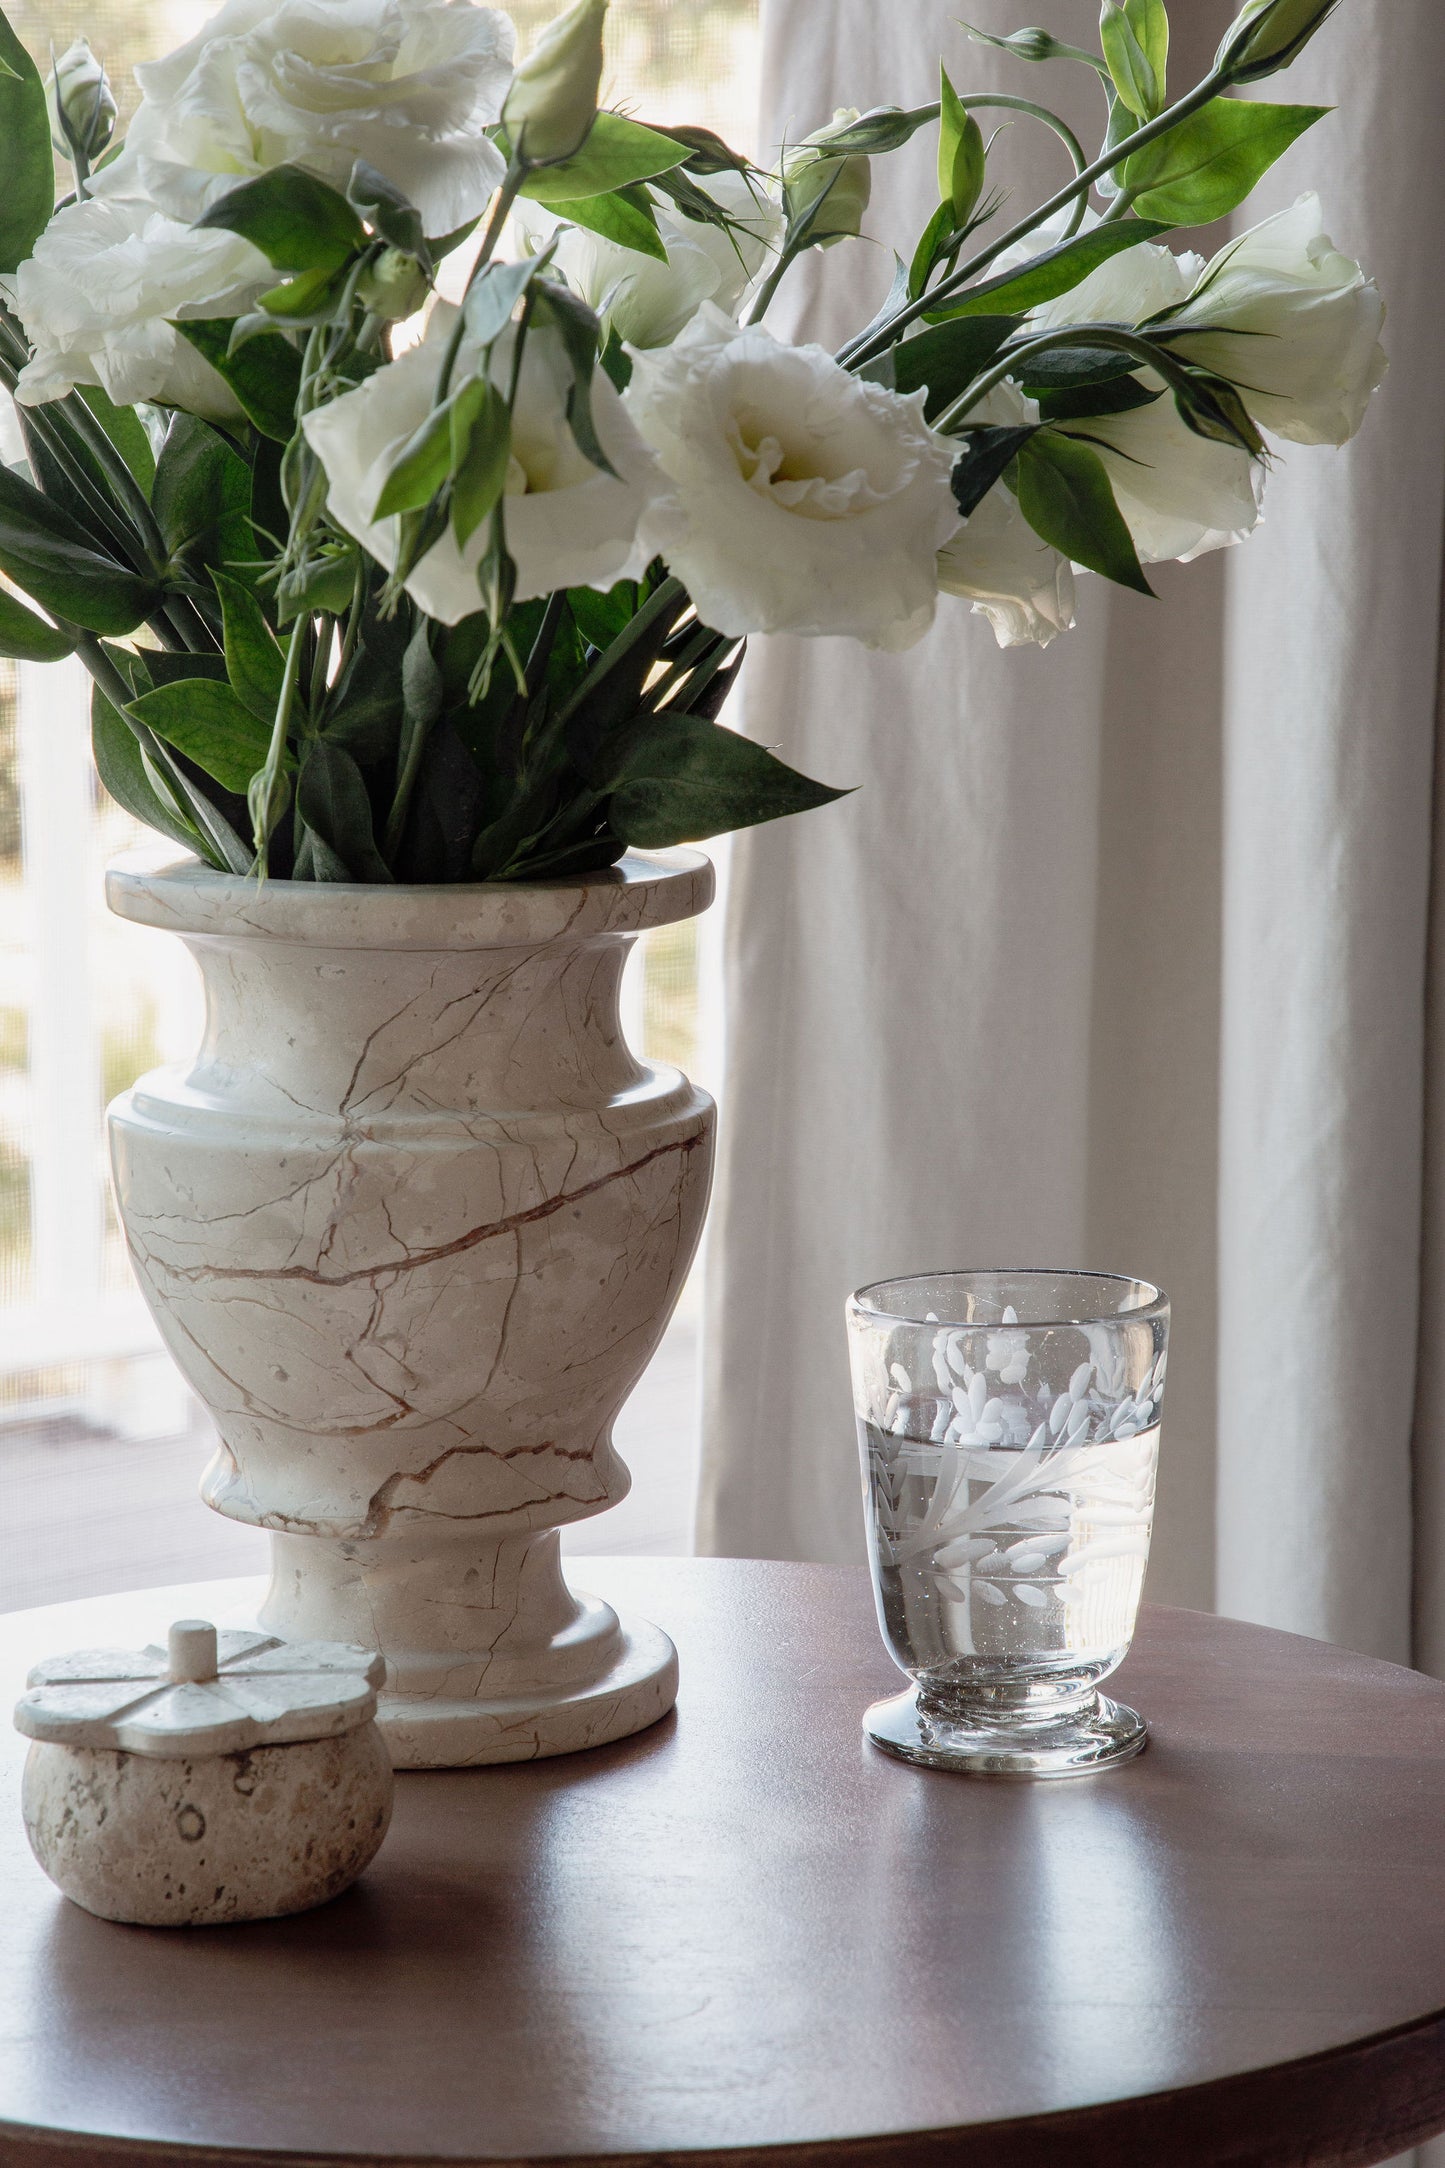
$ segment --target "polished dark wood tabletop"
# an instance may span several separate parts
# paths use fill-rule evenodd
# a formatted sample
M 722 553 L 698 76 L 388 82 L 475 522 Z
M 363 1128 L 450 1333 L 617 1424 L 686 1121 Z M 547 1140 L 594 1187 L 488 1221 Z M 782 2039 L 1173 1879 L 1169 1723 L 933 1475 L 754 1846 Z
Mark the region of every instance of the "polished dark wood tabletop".
M 196 1931 L 124 1928 L 96 1921 L 57 1896 L 27 1853 L 16 1795 L 23 1742 L 9 1738 L 0 1824 L 0 2164 L 109 2167 L 166 2154 L 178 2162 L 627 2162 L 715 2153 L 735 2159 L 978 2168 L 1274 2168 L 1375 2163 L 1445 2125 L 1445 1686 L 1320 1644 L 1185 1612 L 1149 1609 L 1119 1687 L 1151 1720 L 1149 1752 L 1112 1774 L 1049 1785 L 996 1784 L 902 1765 L 864 1744 L 863 1706 L 895 1686 L 862 1571 L 723 1561 L 582 1560 L 574 1578 L 663 1622 L 680 1646 L 683 1685 L 676 1714 L 632 1742 L 509 1769 L 401 1776 L 391 1836 L 360 1885 L 327 1908 L 283 1922 Z M 36 1657 L 97 1641 L 139 1646 L 181 1613 L 243 1616 L 256 1584 L 230 1581 L 0 1616 L 6 1694 Z

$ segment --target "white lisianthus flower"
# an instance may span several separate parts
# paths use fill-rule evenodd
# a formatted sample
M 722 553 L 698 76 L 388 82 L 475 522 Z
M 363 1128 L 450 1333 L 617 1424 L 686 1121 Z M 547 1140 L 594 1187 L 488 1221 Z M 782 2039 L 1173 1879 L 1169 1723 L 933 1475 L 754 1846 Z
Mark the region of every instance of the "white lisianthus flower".
M 733 637 L 759 631 L 851 635 L 870 647 L 901 648 L 920 638 L 934 618 L 938 585 L 935 554 L 959 523 L 949 484 L 956 448 L 924 422 L 922 392 L 904 397 L 847 372 L 820 346 L 787 347 L 760 326 L 742 330 L 708 301 L 670 348 L 638 353 L 624 403 L 672 485 L 644 522 L 648 542 L 687 586 L 702 621 Z
M 517 570 L 516 599 L 523 602 L 574 585 L 605 590 L 621 579 L 640 576 L 653 552 L 639 541 L 639 523 L 659 484 L 656 467 L 609 380 L 599 369 L 592 381 L 592 413 L 598 441 L 617 472 L 609 476 L 578 451 L 566 417 L 573 377 L 559 334 L 548 326 L 528 332 L 513 415 L 511 455 L 504 505 L 506 544 Z M 438 359 L 455 323 L 456 309 L 442 303 L 433 312 L 426 339 L 349 392 L 304 417 L 305 434 L 327 473 L 331 516 L 388 569 L 397 561 L 400 518 L 373 519 L 375 505 L 397 455 L 431 410 L 437 383 Z M 450 625 L 482 607 L 476 571 L 488 545 L 490 522 L 484 521 L 462 549 L 449 530 L 419 562 L 405 585 L 429 616 Z M 492 348 L 491 379 L 504 393 L 509 386 L 516 330 L 508 329 Z M 476 353 L 463 341 L 451 381 L 459 386 L 476 367 Z
M 208 419 L 237 419 L 242 411 L 224 381 L 168 321 L 236 316 L 273 284 L 276 275 L 261 252 L 237 236 L 221 231 L 194 231 L 142 202 L 91 198 L 59 210 L 38 240 L 33 253 L 3 285 L 35 351 L 17 379 L 17 397 L 26 405 L 62 397 L 78 384 L 100 385 L 118 406 L 144 401 L 179 407 Z
M 561 233 L 554 260 L 571 287 L 601 317 L 604 327 L 637 349 L 669 345 L 707 299 L 735 318 L 757 277 L 782 241 L 783 216 L 774 199 L 739 173 L 725 172 L 697 182 L 737 223 L 732 231 L 684 217 L 668 200 L 657 204 L 658 228 L 668 256 L 666 262 L 639 253 L 582 228 L 568 227 Z M 529 246 L 539 248 L 559 227 L 555 214 L 523 198 L 513 214 Z
M 1191 251 L 1176 254 L 1163 245 L 1145 242 L 1118 252 L 1064 294 L 1034 308 L 1025 318 L 1025 329 L 1031 335 L 1084 322 L 1105 322 L 1134 326 L 1165 310 L 1182 306 L 1204 266 L 1204 259 Z M 1064 241 L 1069 214 L 1064 210 L 1003 252 L 990 269 L 990 278 L 1015 272 Z M 1086 234 L 1102 223 L 1098 214 L 1090 208 L 1078 229 Z
M 120 158 L 97 178 L 96 190 L 108 194 L 142 193 L 177 218 L 193 221 L 226 190 L 283 162 L 296 162 L 334 185 L 344 186 L 356 157 L 362 157 L 400 188 L 420 210 L 427 233 L 439 237 L 481 213 L 503 173 L 503 159 L 482 131 L 498 119 L 511 75 L 515 33 L 506 14 L 462 0 L 229 0 L 193 38 L 167 57 L 135 70 L 143 95 Z
M 1093 416 L 1074 425 L 1076 432 L 1100 455 L 1142 564 L 1191 559 L 1246 538 L 1260 518 L 1264 475 L 1262 465 L 1237 447 L 1199 437 L 1181 418 L 1167 390 L 1150 404 L 1117 415 Z
M 1120 414 L 1092 416 L 1072 426 L 1100 454 L 1142 564 L 1192 558 L 1244 538 L 1259 521 L 1263 468 L 1240 448 L 1199 437 L 1180 417 L 1173 398 L 1157 375 L 1144 370 L 1140 381 L 1160 395 L 1147 405 Z M 1166 311 L 1178 311 L 1198 282 L 1203 260 L 1189 252 L 1177 254 L 1156 243 L 1140 243 L 1108 259 L 1071 290 L 1028 314 L 1030 334 L 1092 321 L 1136 326 Z M 1063 238 L 1057 220 L 999 261 L 1000 268 L 1013 269 Z
M 942 591 L 971 601 L 975 612 L 988 619 L 1000 648 L 1026 644 L 1044 646 L 1075 623 L 1075 590 L 1072 564 L 1031 529 L 1014 495 L 1002 480 L 993 486 L 938 555 L 938 580 Z M 974 422 L 998 426 L 1017 426 L 1038 420 L 1037 404 L 1005 381 L 994 387 L 969 418 Z
M 1370 397 L 1386 373 L 1387 359 L 1379 340 L 1385 311 L 1376 286 L 1356 262 L 1338 251 L 1323 229 L 1319 197 L 1305 193 L 1291 206 L 1233 241 L 1208 265 L 1172 321 L 1202 328 L 1170 342 L 1181 357 L 1231 379 L 1260 427 L 1292 442 L 1342 445 L 1359 429 Z

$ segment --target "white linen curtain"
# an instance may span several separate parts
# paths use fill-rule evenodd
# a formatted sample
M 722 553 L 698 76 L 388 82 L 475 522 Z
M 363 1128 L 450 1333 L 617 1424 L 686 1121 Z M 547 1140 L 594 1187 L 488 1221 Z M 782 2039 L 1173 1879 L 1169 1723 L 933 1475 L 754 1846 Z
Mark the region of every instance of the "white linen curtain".
M 1240 550 L 1159 573 L 1156 603 L 1082 579 L 1079 628 L 1045 652 L 997 653 L 987 624 L 946 599 L 931 637 L 900 660 L 837 643 L 761 642 L 750 661 L 745 727 L 812 774 L 862 787 L 843 803 L 737 840 L 726 934 L 731 1049 L 709 1279 L 700 1547 L 716 1553 L 858 1560 L 861 1517 L 841 1311 L 849 1287 L 881 1275 L 957 1263 L 1084 1263 L 1152 1276 L 1175 1298 L 1174 1339 L 1151 1592 L 1445 1669 L 1445 1142 L 1436 1142 L 1422 1224 L 1423 1111 L 1445 1139 L 1445 981 L 1427 1002 L 1431 821 L 1445 460 L 1440 288 L 1431 241 L 1445 214 L 1445 13 L 1436 0 L 1349 0 L 1298 64 L 1258 94 L 1339 106 L 1279 164 L 1246 213 L 1249 222 L 1317 184 L 1336 243 L 1372 268 L 1389 302 L 1390 374 L 1359 439 L 1342 453 L 1287 446 L 1270 484 L 1265 528 Z M 929 99 L 940 52 L 957 84 L 1046 97 L 1097 134 L 1093 80 L 1062 63 L 1034 69 L 966 41 L 953 0 L 764 0 L 765 142 L 799 135 L 839 105 Z M 870 312 L 891 271 L 888 247 L 851 241 L 812 263 L 774 307 L 781 326 L 832 341 Z M 876 167 L 872 234 L 913 235 L 935 199 L 927 138 Z M 1039 18 L 1068 39 L 1093 37 L 1094 0 L 973 0 L 972 18 L 999 32 Z M 1175 4 L 1174 82 L 1193 81 L 1233 11 L 1226 0 Z M 1031 201 L 1062 173 L 1053 138 L 1016 118 L 998 154 Z

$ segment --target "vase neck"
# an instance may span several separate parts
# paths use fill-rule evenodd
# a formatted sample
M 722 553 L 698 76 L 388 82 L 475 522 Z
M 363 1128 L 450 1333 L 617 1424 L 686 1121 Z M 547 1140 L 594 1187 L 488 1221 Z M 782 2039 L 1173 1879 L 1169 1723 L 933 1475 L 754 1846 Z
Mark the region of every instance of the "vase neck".
M 619 1015 L 620 978 L 632 940 L 618 933 L 530 948 L 425 951 L 315 948 L 300 942 L 214 936 L 187 940 L 201 966 L 208 1022 L 189 1084 L 200 1094 L 279 1101 L 361 1123 L 407 1113 L 482 1112 L 606 1104 L 637 1084 L 643 1073 L 623 1039 Z

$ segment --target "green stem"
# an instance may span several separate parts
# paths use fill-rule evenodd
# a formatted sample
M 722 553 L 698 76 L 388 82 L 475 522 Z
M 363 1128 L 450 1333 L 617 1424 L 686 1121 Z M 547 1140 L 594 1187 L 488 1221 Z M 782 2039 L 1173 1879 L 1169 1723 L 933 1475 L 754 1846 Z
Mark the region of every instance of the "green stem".
M 486 225 L 476 260 L 469 275 L 455 324 L 443 356 L 435 404 L 443 404 L 448 394 L 451 375 L 465 330 L 465 301 L 477 279 L 491 259 L 503 228 L 526 178 L 528 167 L 514 163 L 507 168 Z
M 313 618 L 313 629 L 315 642 L 311 673 L 309 707 L 313 716 L 320 715 L 327 687 L 327 671 L 332 643 L 334 621 L 327 613 L 321 612 Z
M 768 308 L 797 253 L 784 246 L 774 266 L 761 285 L 745 320 L 745 325 L 749 327 L 758 323 Z
M 1061 117 L 1036 102 L 1011 94 L 971 94 L 960 98 L 958 102 L 963 109 L 1000 109 L 1018 111 L 1037 119 L 1050 128 L 1064 144 L 1069 153 L 1077 177 L 1087 169 L 1088 159 L 1079 140 Z
M 349 609 L 332 689 L 342 685 L 357 644 L 365 605 L 366 589 L 365 559 L 363 553 L 358 552 L 352 599 Z
M 840 350 L 837 358 L 848 368 L 858 369 L 896 343 L 907 326 L 962 289 L 1008 249 L 1082 196 L 1085 200 L 1092 185 L 1137 150 L 1161 136 L 1211 101 L 1228 79 L 1213 71 L 1172 107 L 1105 152 L 1064 187 L 982 252 L 932 289 L 900 307 L 865 343 L 855 340 Z
M 251 785 L 253 832 L 257 875 L 264 880 L 267 871 L 270 835 L 278 812 L 278 789 L 281 779 L 296 691 L 303 642 L 299 623 L 293 627 L 287 651 L 280 691 L 265 765 Z

